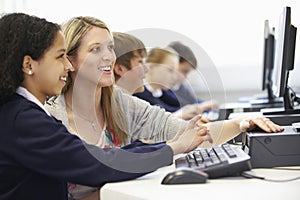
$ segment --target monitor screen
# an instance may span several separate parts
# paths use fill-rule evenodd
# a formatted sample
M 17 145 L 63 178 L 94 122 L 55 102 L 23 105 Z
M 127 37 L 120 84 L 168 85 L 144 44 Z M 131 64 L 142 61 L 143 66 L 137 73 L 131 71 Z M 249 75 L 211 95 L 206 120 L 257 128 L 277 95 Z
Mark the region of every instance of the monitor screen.
M 275 51 L 274 66 L 272 78 L 272 83 L 273 81 L 272 88 L 273 92 L 276 97 L 283 97 L 285 101 L 285 97 L 287 97 L 288 93 L 288 81 L 289 71 L 294 69 L 294 64 L 295 45 L 296 37 L 296 29 L 291 23 L 291 8 L 286 6 L 280 16 L 277 36 L 276 41 Z M 290 104 L 288 107 L 291 108 Z M 284 102 L 285 105 L 287 102 Z
M 269 25 L 269 21 L 267 20 L 265 20 L 264 25 L 264 50 L 262 70 L 262 90 L 267 90 L 268 94 L 268 99 L 273 99 L 272 84 L 272 74 L 274 62 L 274 56 L 275 48 L 274 44 L 275 40 L 274 35 L 274 28 L 271 29 Z

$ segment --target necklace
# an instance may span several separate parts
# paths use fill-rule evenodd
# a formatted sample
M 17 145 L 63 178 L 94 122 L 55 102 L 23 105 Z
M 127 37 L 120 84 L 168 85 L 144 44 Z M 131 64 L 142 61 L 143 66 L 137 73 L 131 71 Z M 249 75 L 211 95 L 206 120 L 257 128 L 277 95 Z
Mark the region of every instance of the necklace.
M 74 112 L 73 111 L 72 107 L 67 103 L 66 104 L 67 107 L 69 111 L 68 115 L 69 113 L 72 117 L 72 121 L 73 120 L 75 127 L 76 125 L 76 120 L 74 120 L 78 117 L 84 120 L 85 121 L 89 122 L 95 132 L 98 132 L 99 130 L 97 128 L 95 120 L 91 120 L 86 117 Z
M 77 114 L 75 116 L 75 120 L 74 117 L 74 112 L 73 115 L 74 124 L 76 121 L 76 117 L 78 117 L 84 120 L 85 122 L 86 120 L 89 124 L 90 122 L 90 124 L 95 132 L 97 132 L 100 130 L 96 128 L 98 127 L 97 126 L 96 123 L 98 123 L 94 121 L 96 120 L 91 120 L 81 115 Z
M 90 123 L 93 128 L 94 131 L 98 132 L 96 125 L 97 124 L 93 121 L 87 119 L 80 115 L 77 115 L 78 117 Z

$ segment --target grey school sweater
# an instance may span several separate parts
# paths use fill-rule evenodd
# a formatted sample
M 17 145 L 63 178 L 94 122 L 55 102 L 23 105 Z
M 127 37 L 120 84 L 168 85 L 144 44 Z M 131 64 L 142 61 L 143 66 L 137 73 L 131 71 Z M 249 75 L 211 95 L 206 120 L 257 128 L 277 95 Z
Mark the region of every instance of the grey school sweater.
M 127 142 L 128 144 L 131 138 L 152 140 L 154 142 L 166 141 L 174 137 L 178 131 L 181 127 L 187 125 L 188 122 L 173 116 L 172 114 L 157 106 L 152 106 L 147 102 L 138 98 L 125 93 L 119 88 L 115 85 L 114 93 L 116 100 L 124 114 L 128 126 L 126 131 L 129 136 Z M 45 106 L 53 116 L 62 121 L 65 126 L 69 128 L 69 124 L 67 114 L 65 100 L 64 95 L 60 95 L 55 101 L 54 104 L 50 105 L 46 104 Z

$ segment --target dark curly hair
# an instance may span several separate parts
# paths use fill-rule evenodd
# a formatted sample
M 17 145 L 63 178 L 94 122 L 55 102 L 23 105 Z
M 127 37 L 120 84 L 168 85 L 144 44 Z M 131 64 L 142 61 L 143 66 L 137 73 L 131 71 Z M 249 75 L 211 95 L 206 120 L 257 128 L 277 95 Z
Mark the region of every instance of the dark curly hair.
M 23 81 L 22 63 L 25 55 L 29 55 L 35 60 L 41 59 L 44 53 L 53 43 L 57 33 L 60 29 L 59 25 L 34 16 L 22 13 L 13 13 L 4 15 L 0 19 L 0 95 L 0 105 L 4 104 L 15 92 L 17 88 Z

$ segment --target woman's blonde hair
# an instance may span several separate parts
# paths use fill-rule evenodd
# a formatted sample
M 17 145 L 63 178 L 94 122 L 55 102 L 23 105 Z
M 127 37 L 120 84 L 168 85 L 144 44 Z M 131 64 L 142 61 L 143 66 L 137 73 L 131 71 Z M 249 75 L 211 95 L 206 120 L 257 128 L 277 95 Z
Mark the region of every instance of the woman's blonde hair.
M 118 103 L 116 101 L 113 90 L 113 85 L 108 87 L 103 87 L 101 93 L 101 101 L 100 103 L 103 109 L 104 114 L 104 118 L 106 122 L 108 130 L 114 134 L 112 136 L 114 141 L 120 144 L 124 144 L 127 139 L 127 134 L 122 130 L 128 130 L 126 125 L 124 116 L 122 113 Z M 91 28 L 96 27 L 102 28 L 110 31 L 106 24 L 102 21 L 96 18 L 87 16 L 81 16 L 73 18 L 62 25 L 62 30 L 65 36 L 66 42 L 66 52 L 67 56 L 73 57 L 77 56 L 78 49 L 81 43 L 81 41 L 84 36 Z M 73 83 L 73 79 L 72 81 L 71 77 L 66 86 L 63 90 L 63 93 L 67 91 Z

